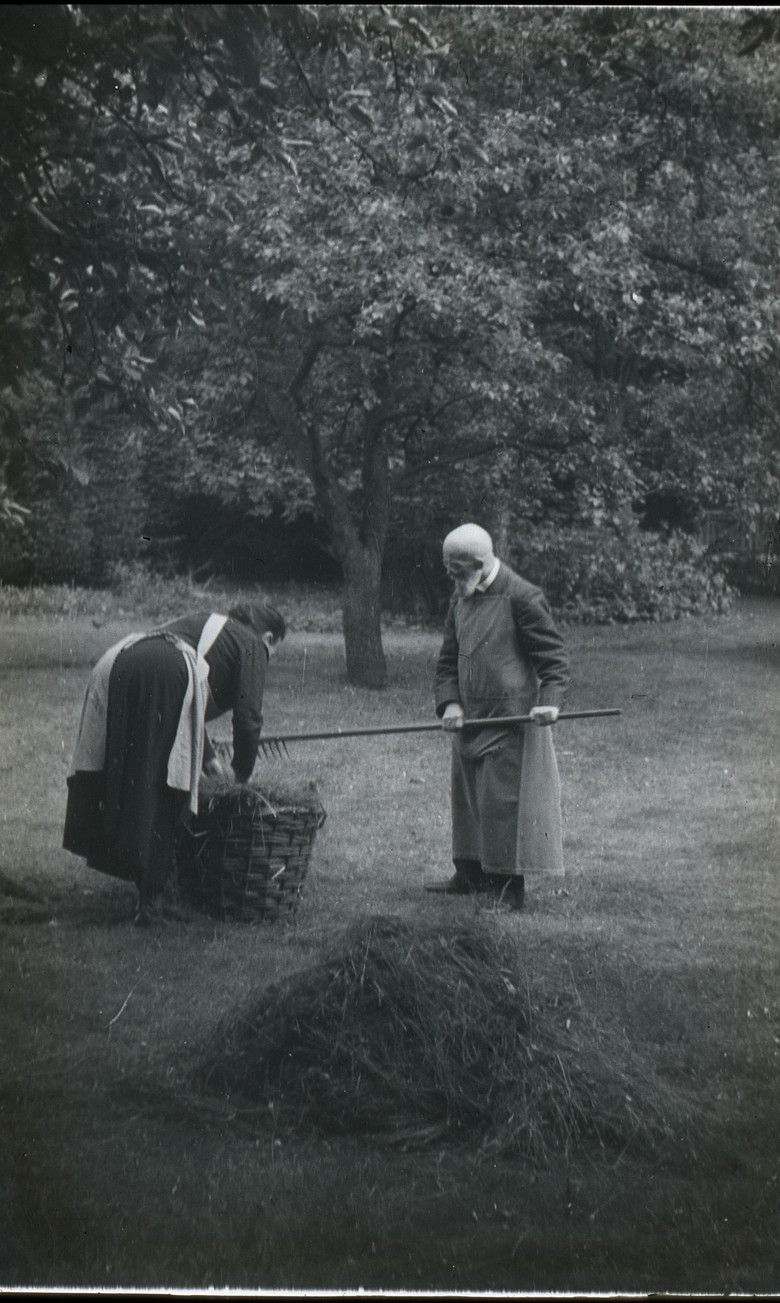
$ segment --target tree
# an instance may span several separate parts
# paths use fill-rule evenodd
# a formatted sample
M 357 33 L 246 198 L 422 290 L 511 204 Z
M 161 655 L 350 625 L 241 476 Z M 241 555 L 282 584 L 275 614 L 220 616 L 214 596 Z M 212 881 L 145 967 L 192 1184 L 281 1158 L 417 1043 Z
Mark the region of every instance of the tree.
M 759 201 L 778 180 L 767 138 L 776 139 L 778 123 L 769 89 L 774 69 L 770 51 L 763 66 L 740 63 L 741 22 L 691 14 L 468 10 L 436 15 L 436 37 L 391 64 L 392 14 L 379 24 L 378 42 L 351 53 L 349 88 L 333 96 L 339 77 L 319 48 L 299 58 L 315 124 L 292 178 L 280 178 L 281 226 L 258 252 L 275 277 L 263 291 L 283 304 L 302 370 L 295 374 L 297 406 L 309 397 L 307 436 L 333 469 L 332 448 L 358 424 L 346 467 L 354 471 L 358 449 L 376 448 L 366 410 L 387 434 L 391 452 L 375 484 L 392 493 L 393 471 L 436 474 L 446 456 L 461 464 L 470 447 L 506 445 L 517 470 L 494 491 L 489 510 L 500 533 L 507 499 L 515 489 L 527 524 L 535 525 L 559 502 L 558 515 L 578 528 L 611 526 L 618 540 L 647 494 L 678 488 L 696 506 L 739 502 L 760 511 L 764 478 L 777 489 L 776 432 L 769 404 L 759 414 L 750 391 L 777 376 L 777 273 L 762 234 L 777 212 Z M 458 418 L 463 441 L 419 416 L 432 408 Z M 364 481 L 361 505 L 368 519 L 386 520 L 369 486 Z M 353 126 L 336 113 L 353 95 L 361 97 Z M 422 75 L 434 52 L 439 80 Z M 435 374 L 441 379 L 440 401 L 427 385 Z M 328 433 L 325 413 L 337 405 Z
M 226 493 L 253 491 L 259 504 L 316 503 L 345 576 L 344 629 L 349 678 L 379 687 L 385 677 L 380 630 L 381 573 L 397 505 L 415 522 L 468 500 L 499 535 L 553 518 L 557 528 L 621 530 L 648 494 L 678 489 L 699 506 L 761 499 L 751 465 L 776 489 L 777 275 L 766 230 L 776 235 L 776 41 L 738 12 L 351 6 L 141 6 L 63 8 L 67 39 L 43 51 L 0 37 L 0 87 L 14 97 L 15 146 L 0 146 L 0 174 L 16 200 L 4 294 L 14 301 L 18 365 L 39 369 L 82 415 L 118 405 L 143 460 L 159 463 L 163 441 L 187 480 L 202 475 Z M 61 443 L 52 398 L 45 424 L 51 450 Z M 82 439 L 90 460 L 100 456 L 98 440 Z

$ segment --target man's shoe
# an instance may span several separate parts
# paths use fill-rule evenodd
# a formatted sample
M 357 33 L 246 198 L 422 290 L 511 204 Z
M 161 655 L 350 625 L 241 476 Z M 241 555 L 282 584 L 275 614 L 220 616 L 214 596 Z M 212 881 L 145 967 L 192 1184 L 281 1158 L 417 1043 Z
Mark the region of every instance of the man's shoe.
M 432 893 L 451 895 L 467 895 L 472 894 L 480 888 L 456 874 L 449 879 L 425 884 L 425 890 Z

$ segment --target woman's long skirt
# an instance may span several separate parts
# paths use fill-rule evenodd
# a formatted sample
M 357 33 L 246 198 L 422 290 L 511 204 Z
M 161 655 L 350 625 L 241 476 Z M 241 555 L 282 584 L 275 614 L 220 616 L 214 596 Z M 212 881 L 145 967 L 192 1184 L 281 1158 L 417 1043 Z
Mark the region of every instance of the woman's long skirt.
M 88 864 L 105 872 L 135 881 L 142 893 L 152 897 L 163 888 L 173 865 L 177 823 L 187 807 L 187 793 L 167 787 L 167 763 L 175 739 L 188 682 L 186 660 L 169 639 L 152 636 L 135 643 L 118 655 L 110 674 L 107 711 L 105 770 L 99 773 L 77 772 L 70 780 L 63 845 L 86 859 Z

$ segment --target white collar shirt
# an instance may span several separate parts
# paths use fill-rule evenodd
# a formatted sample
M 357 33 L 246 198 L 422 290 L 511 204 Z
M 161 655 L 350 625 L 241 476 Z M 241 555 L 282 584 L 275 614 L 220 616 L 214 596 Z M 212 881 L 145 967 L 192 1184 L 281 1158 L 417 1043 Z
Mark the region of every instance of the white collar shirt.
M 495 580 L 499 572 L 500 566 L 500 561 L 495 559 L 493 566 L 487 577 L 477 585 L 476 591 L 483 593 L 488 590 Z

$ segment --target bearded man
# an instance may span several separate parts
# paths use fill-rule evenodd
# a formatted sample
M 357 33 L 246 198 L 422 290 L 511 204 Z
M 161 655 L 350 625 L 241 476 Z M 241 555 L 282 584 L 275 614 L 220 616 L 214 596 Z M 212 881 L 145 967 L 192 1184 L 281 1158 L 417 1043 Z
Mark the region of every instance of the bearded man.
M 444 565 L 454 585 L 435 677 L 435 710 L 453 739 L 451 789 L 453 878 L 427 886 L 428 890 L 457 895 L 491 891 L 515 909 L 523 908 L 526 875 L 563 875 L 559 774 L 549 725 L 556 721 L 568 686 L 568 660 L 544 594 L 495 557 L 490 535 L 476 524 L 464 524 L 447 535 L 443 547 Z M 529 714 L 534 724 L 463 727 L 467 719 L 497 718 Z

